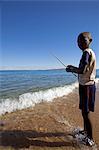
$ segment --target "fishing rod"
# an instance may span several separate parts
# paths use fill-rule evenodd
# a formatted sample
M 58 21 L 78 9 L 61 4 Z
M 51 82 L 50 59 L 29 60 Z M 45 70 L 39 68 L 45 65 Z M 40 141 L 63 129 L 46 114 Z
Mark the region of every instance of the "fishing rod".
M 57 59 L 64 67 L 67 67 L 58 57 L 51 53 L 50 53 L 53 57 Z M 72 72 L 72 74 L 76 77 L 78 76 Z
M 58 57 L 52 54 L 63 66 L 67 67 Z

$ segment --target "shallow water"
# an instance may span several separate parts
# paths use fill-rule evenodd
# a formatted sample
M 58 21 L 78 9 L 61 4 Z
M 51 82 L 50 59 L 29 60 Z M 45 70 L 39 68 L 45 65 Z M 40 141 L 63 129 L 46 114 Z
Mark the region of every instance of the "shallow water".
M 19 109 L 21 109 L 33 106 L 37 103 L 39 103 L 43 101 L 52 101 L 54 98 L 61 97 L 68 94 L 78 87 L 77 79 L 72 73 L 68 73 L 64 70 L 66 69 L 60 69 L 58 70 L 38 70 L 36 71 L 32 70 L 24 71 L 26 70 L 16 71 L 0 71 L 0 114 L 7 112 L 10 112 Z M 97 78 L 96 80 L 98 84 L 99 74 L 99 70 L 97 70 Z

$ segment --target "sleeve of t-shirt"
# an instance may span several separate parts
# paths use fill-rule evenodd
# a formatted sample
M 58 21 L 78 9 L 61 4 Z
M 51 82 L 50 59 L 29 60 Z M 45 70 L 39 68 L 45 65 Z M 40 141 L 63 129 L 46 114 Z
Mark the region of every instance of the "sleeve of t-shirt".
M 85 65 L 89 63 L 89 56 L 90 56 L 88 52 L 86 50 L 83 54 L 82 58 L 83 60 L 83 64 Z
M 82 74 L 84 70 L 86 65 L 89 63 L 89 58 L 90 56 L 88 52 L 86 51 L 84 52 L 83 53 L 82 58 L 82 62 L 80 68 L 82 70 Z

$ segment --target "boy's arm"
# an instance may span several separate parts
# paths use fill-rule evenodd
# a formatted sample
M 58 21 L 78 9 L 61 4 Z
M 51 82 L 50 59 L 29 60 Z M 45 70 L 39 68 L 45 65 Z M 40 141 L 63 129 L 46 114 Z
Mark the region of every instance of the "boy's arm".
M 66 69 L 67 72 L 70 72 L 79 74 L 83 74 L 83 68 L 78 68 L 74 66 L 70 65 L 68 65 Z
M 79 74 L 82 74 L 86 72 L 86 68 L 88 63 L 89 63 L 89 58 L 90 56 L 88 52 L 84 52 L 82 56 L 82 60 L 83 62 L 81 66 L 80 67 L 76 67 L 71 65 L 68 65 L 66 69 L 67 72 L 71 72 Z

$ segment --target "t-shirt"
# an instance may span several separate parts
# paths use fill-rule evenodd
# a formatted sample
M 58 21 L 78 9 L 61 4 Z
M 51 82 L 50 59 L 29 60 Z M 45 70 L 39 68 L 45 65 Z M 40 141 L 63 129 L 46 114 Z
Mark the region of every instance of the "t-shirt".
M 80 61 L 79 67 L 82 71 L 82 74 L 84 70 L 86 65 L 88 64 L 90 60 L 90 56 L 88 52 L 86 51 L 84 51 L 82 57 Z
M 88 48 L 84 50 L 79 64 L 79 68 L 82 70 L 82 74 L 79 74 L 78 76 L 78 80 L 81 85 L 90 85 L 94 84 L 96 73 L 96 59 L 95 54 L 92 49 Z

